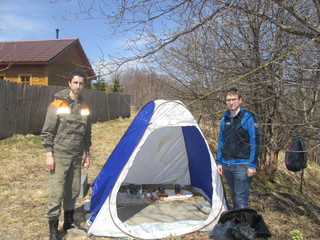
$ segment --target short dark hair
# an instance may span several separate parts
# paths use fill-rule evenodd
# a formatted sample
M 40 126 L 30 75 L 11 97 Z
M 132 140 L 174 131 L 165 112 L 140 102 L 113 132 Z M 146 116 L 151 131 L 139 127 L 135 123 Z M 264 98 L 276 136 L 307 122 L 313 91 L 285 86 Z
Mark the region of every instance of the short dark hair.
M 237 98 L 241 98 L 241 96 L 240 92 L 237 88 L 233 87 L 229 89 L 228 89 L 225 94 L 225 98 L 229 95 L 235 95 L 239 97 Z
M 72 77 L 78 76 L 83 78 L 85 83 L 86 79 L 86 76 L 84 72 L 78 69 L 74 69 L 69 75 L 69 80 L 67 81 L 72 82 L 70 81 L 74 78 Z

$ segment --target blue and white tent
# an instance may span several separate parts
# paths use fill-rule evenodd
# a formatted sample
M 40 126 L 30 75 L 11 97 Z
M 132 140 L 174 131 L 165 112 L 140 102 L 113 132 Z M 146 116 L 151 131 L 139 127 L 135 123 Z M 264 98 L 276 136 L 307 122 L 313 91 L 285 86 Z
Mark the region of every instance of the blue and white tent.
M 135 118 L 101 170 L 92 185 L 92 193 L 90 210 L 92 215 L 90 227 L 88 231 L 89 235 L 112 237 L 130 237 L 142 239 L 156 239 L 186 234 L 197 231 L 209 226 L 210 230 L 216 224 L 221 213 L 227 209 L 222 183 L 216 169 L 216 165 L 207 143 L 195 119 L 182 102 L 174 101 L 156 100 L 145 105 Z M 212 203 L 210 214 L 202 221 L 190 221 L 162 223 L 160 228 L 158 223 L 149 223 L 147 227 L 137 226 L 131 226 L 122 222 L 118 217 L 116 200 L 118 192 L 122 184 L 170 184 L 191 185 L 200 190 Z

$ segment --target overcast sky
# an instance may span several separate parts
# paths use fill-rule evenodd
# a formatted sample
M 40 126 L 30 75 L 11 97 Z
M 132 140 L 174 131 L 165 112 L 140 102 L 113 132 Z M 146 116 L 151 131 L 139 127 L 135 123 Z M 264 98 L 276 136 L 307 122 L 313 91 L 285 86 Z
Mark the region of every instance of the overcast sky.
M 96 60 L 103 56 L 107 59 L 109 55 L 116 56 L 120 53 L 122 54 L 123 41 L 119 38 L 113 37 L 111 28 L 101 20 L 63 20 L 62 16 L 66 16 L 66 11 L 73 11 L 78 9 L 78 0 L 61 0 L 56 3 L 50 3 L 50 0 L 0 0 L 1 15 L 0 20 L 0 41 L 32 40 L 47 39 L 56 39 L 56 29 L 59 29 L 59 38 L 79 38 L 81 44 L 90 60 Z M 101 48 L 104 55 L 101 54 Z

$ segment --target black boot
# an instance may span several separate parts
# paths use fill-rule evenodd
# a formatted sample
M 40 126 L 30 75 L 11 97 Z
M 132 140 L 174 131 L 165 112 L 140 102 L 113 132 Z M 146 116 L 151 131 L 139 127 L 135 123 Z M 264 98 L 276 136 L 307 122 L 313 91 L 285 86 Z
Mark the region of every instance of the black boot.
M 58 240 L 58 236 L 59 230 L 58 232 L 59 218 L 57 217 L 50 217 L 49 220 L 50 236 L 50 240 Z
M 69 229 L 76 229 L 84 231 L 86 231 L 85 229 L 81 227 L 75 222 L 73 218 L 74 212 L 74 210 L 68 210 L 70 211 L 65 211 L 64 214 L 64 221 L 63 228 L 66 232 Z

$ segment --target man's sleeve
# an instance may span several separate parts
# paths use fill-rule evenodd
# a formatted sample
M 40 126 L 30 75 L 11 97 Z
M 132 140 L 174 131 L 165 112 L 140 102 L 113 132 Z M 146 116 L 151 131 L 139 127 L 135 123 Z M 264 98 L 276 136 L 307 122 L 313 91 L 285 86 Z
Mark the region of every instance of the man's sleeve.
M 47 152 L 52 152 L 53 150 L 54 139 L 56 134 L 57 128 L 58 117 L 57 113 L 57 109 L 55 106 L 51 105 L 49 105 L 46 116 L 45 122 L 41 132 L 42 144 Z
M 248 126 L 250 126 L 248 130 L 250 138 L 250 158 L 249 167 L 252 168 L 257 168 L 258 163 L 258 159 L 260 152 L 261 139 L 260 138 L 260 127 L 258 118 L 253 114 L 249 118 L 248 120 L 249 122 Z
M 221 148 L 224 142 L 223 129 L 224 131 L 224 119 L 223 117 L 220 123 L 220 130 L 218 140 L 218 148 L 217 152 L 216 161 L 217 165 L 221 165 L 221 159 L 222 155 Z
M 85 152 L 89 152 L 90 150 L 90 148 L 92 144 L 91 137 L 92 133 L 91 128 L 91 116 L 89 115 L 87 119 L 87 125 L 86 132 L 84 138 L 84 142 Z

